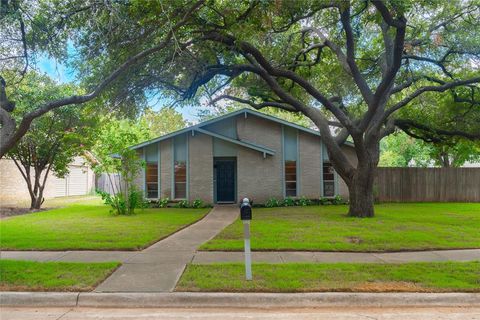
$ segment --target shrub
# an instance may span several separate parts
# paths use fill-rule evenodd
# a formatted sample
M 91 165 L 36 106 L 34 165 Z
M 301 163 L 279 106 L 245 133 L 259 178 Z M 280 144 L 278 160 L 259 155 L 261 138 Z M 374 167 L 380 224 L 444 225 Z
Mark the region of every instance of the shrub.
M 158 208 L 166 208 L 169 202 L 169 198 L 162 198 L 162 199 L 157 200 Z
M 332 200 L 332 204 L 336 205 L 343 204 L 345 203 L 344 199 L 339 195 L 336 195 Z
M 117 215 L 131 215 L 135 213 L 135 208 L 144 208 L 148 204 L 143 200 L 142 193 L 135 190 L 131 190 L 128 194 L 128 199 L 126 199 L 122 193 L 118 193 L 114 195 L 108 193 L 97 189 L 97 193 L 102 197 L 104 204 L 111 206 L 110 213 Z
M 300 206 L 308 206 L 312 205 L 312 201 L 308 199 L 304 196 L 303 196 L 299 199 L 297 199 L 296 204 Z
M 330 198 L 322 197 L 319 200 L 319 204 L 322 205 L 326 205 L 331 204 L 331 200 Z
M 265 204 L 265 207 L 271 208 L 274 207 L 279 207 L 281 205 L 280 201 L 275 198 L 270 198 L 270 200 L 269 198 Z
M 194 208 L 202 208 L 204 207 L 204 203 L 203 201 L 199 199 L 195 199 L 192 203 L 191 207 Z
M 288 207 L 289 206 L 295 206 L 295 202 L 293 198 L 289 197 L 288 197 L 284 199 L 282 203 L 282 206 Z
M 180 200 L 175 206 L 175 207 L 180 208 L 189 208 L 189 202 L 186 200 Z

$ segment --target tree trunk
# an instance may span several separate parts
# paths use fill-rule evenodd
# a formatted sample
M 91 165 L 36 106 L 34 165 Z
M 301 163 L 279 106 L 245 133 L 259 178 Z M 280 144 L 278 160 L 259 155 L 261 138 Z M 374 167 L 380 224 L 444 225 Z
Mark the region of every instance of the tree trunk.
M 36 210 L 40 209 L 42 204 L 43 204 L 43 194 L 39 195 L 38 195 L 31 198 L 31 203 L 30 210 Z
M 365 165 L 359 163 L 353 178 L 347 183 L 349 191 L 349 203 L 350 203 L 348 215 L 354 217 L 374 217 L 374 195 L 373 188 L 374 190 L 375 170 L 376 166 L 375 161 L 370 161 Z
M 40 180 L 39 176 L 42 171 L 40 171 L 40 173 L 36 172 L 36 174 L 39 174 L 35 178 L 35 184 L 32 192 L 30 192 L 31 198 L 31 205 L 30 209 L 32 210 L 36 210 L 40 209 L 44 201 L 44 197 L 43 196 L 45 183 L 44 181 L 44 185 L 40 184 Z
M 358 180 L 349 188 L 349 203 L 350 203 L 348 215 L 354 217 L 374 217 L 374 205 L 373 186 L 363 181 Z

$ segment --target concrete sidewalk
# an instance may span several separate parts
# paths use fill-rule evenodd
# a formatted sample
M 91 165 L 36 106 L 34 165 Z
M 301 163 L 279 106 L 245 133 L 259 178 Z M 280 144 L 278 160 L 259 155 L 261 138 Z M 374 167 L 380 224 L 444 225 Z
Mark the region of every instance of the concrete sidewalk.
M 231 206 L 217 206 L 207 216 L 198 222 L 149 247 L 142 251 L 132 255 L 120 253 L 116 254 L 123 260 L 123 265 L 101 284 L 96 288 L 95 292 L 169 292 L 173 290 L 187 263 L 191 262 L 198 247 L 203 243 L 209 240 L 234 221 L 238 215 L 238 208 Z
M 348 252 L 317 252 L 295 251 L 257 252 L 252 253 L 253 262 L 272 263 L 305 262 L 319 263 L 352 262 L 393 263 L 440 261 L 465 261 L 480 260 L 480 249 L 466 249 L 462 250 L 446 250 L 376 253 Z M 1 259 L 16 259 L 21 260 L 44 261 L 87 262 L 98 262 L 117 261 L 127 264 L 144 263 L 151 259 L 156 251 L 161 255 L 168 253 L 168 257 L 164 259 L 165 263 L 173 256 L 177 254 L 166 246 L 161 248 L 161 243 L 169 243 L 161 241 L 152 247 L 140 252 L 130 251 L 67 251 L 63 252 L 47 251 L 5 251 L 0 253 Z M 190 257 L 193 263 L 203 264 L 221 262 L 244 262 L 243 252 L 198 251 L 192 253 Z M 178 250 L 179 256 L 192 250 Z M 176 244 L 181 247 L 181 242 Z
M 382 263 L 395 263 L 418 262 L 449 261 L 463 261 L 480 260 L 480 249 L 469 249 L 465 250 L 447 250 L 425 251 L 403 252 L 379 253 L 345 252 L 303 252 L 299 251 L 253 252 L 252 257 L 253 262 L 272 263 L 304 262 L 319 263 L 349 262 Z M 201 251 L 196 253 L 192 262 L 199 264 L 203 264 L 223 262 L 244 262 L 244 256 L 242 252 L 229 252 Z

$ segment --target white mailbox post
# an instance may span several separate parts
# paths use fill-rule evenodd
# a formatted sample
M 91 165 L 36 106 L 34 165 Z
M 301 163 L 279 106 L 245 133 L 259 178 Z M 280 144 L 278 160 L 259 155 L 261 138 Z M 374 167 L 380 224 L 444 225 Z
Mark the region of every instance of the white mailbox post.
M 251 256 L 250 237 L 250 222 L 252 218 L 252 211 L 249 199 L 248 198 L 244 198 L 241 205 L 240 210 L 241 219 L 243 223 L 244 227 L 244 242 L 245 258 L 245 262 L 246 280 L 252 280 Z

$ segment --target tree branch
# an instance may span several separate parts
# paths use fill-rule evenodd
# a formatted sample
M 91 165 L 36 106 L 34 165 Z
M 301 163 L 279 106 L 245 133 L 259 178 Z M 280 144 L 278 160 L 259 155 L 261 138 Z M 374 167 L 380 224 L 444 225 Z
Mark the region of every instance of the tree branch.
M 311 84 L 306 80 L 294 72 L 273 67 L 265 58 L 259 50 L 249 43 L 242 41 L 237 41 L 234 37 L 221 34 L 217 32 L 211 32 L 205 35 L 205 38 L 214 41 L 233 47 L 237 48 L 244 54 L 250 54 L 263 69 L 258 68 L 253 72 L 260 74 L 265 74 L 261 77 L 265 79 L 273 77 L 283 77 L 292 80 L 300 86 L 323 105 L 346 127 L 355 132 L 356 130 L 351 121 L 344 112 L 330 101 Z M 274 80 L 278 88 L 275 90 L 279 90 L 283 91 L 276 81 Z M 288 103 L 290 103 L 290 101 L 283 99 Z
M 411 101 L 422 94 L 426 92 L 443 92 L 451 88 L 480 82 L 480 77 L 472 78 L 471 79 L 461 80 L 446 83 L 442 85 L 436 86 L 426 86 L 419 89 L 413 93 L 391 107 L 386 111 L 383 120 L 384 120 L 393 113 L 398 110 L 407 105 Z
M 253 101 L 229 95 L 221 95 L 216 97 L 210 101 L 210 104 L 213 104 L 221 100 L 226 99 L 249 105 L 255 109 L 259 110 L 266 107 L 274 107 L 282 109 L 287 111 L 294 112 L 299 112 L 295 108 L 287 104 L 272 101 L 268 101 L 260 103 L 254 103 Z
M 394 122 L 397 127 L 404 131 L 408 134 L 416 138 L 422 139 L 427 142 L 441 142 L 446 139 L 442 137 L 451 137 L 456 136 L 465 138 L 471 140 L 480 140 L 480 133 L 470 133 L 458 130 L 448 130 L 433 128 L 421 123 L 412 120 L 406 119 L 395 119 Z M 411 131 L 417 129 L 421 131 L 421 134 L 418 134 Z
M 174 32 L 186 23 L 195 10 L 202 6 L 205 0 L 198 0 L 195 4 L 191 6 L 179 21 L 173 26 L 170 29 L 165 36 L 165 39 L 159 44 L 149 49 L 147 49 L 131 57 L 111 73 L 88 94 L 80 96 L 76 95 L 49 102 L 41 106 L 35 110 L 25 115 L 19 125 L 16 131 L 5 134 L 6 140 L 1 141 L 0 148 L 0 158 L 2 158 L 7 151 L 16 144 L 21 137 L 26 133 L 32 121 L 36 118 L 46 113 L 51 110 L 62 106 L 74 104 L 80 104 L 91 100 L 98 96 L 105 88 L 118 78 L 133 65 L 145 58 L 165 48 L 170 42 L 174 35 Z M 2 138 L 4 134 L 2 126 Z

